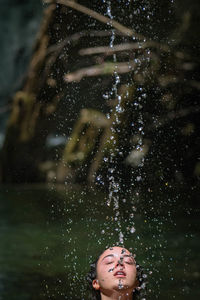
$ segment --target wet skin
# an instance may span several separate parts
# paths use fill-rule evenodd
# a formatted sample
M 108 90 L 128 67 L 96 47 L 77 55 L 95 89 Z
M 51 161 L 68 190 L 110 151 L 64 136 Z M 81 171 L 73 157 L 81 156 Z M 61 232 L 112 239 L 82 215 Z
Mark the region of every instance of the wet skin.
M 121 294 L 121 299 L 123 294 L 125 294 L 127 299 L 132 295 L 134 288 L 138 286 L 138 283 L 136 277 L 136 266 L 135 261 L 131 253 L 127 249 L 120 247 L 114 247 L 105 250 L 101 255 L 97 263 L 97 278 L 93 282 L 93 287 L 100 291 L 102 298 L 112 298 L 116 298 L 117 294 Z

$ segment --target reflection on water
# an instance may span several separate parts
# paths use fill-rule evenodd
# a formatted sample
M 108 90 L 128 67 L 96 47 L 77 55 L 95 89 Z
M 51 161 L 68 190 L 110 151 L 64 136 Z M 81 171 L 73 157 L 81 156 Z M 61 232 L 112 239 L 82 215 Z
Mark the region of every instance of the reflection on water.
M 53 299 L 88 299 L 84 282 L 84 277 L 88 269 L 89 264 L 105 246 L 113 244 L 118 239 L 118 235 L 112 229 L 106 230 L 106 220 L 112 220 L 112 211 L 105 204 L 105 194 L 93 191 L 88 192 L 80 188 L 65 191 L 44 187 L 19 187 L 1 187 L 0 199 L 0 299 L 4 300 Z M 149 279 L 148 289 L 153 291 L 148 295 L 148 299 L 175 299 L 182 300 L 190 298 L 199 299 L 200 293 L 199 289 L 200 273 L 198 266 L 200 255 L 199 226 L 199 216 L 193 208 L 189 210 L 180 206 L 168 209 L 164 200 L 159 215 L 152 207 L 141 200 L 137 205 L 138 208 L 134 216 L 136 232 L 126 237 L 125 244 L 127 248 L 133 247 L 137 255 L 136 260 L 145 267 Z M 131 227 L 131 219 L 127 220 L 129 213 L 128 200 L 121 209 L 124 222 L 124 231 L 129 221 Z

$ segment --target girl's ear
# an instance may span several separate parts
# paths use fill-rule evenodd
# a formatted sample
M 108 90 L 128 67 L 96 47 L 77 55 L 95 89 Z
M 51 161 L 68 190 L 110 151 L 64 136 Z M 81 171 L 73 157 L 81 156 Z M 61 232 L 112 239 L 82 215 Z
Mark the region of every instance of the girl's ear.
M 95 290 L 99 290 L 100 288 L 100 286 L 97 279 L 94 279 L 92 283 L 92 285 Z

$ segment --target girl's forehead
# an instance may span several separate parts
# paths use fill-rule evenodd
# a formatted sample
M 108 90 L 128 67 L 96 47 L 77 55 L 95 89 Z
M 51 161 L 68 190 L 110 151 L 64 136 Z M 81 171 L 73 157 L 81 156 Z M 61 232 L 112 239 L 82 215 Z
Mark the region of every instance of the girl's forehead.
M 101 254 L 100 258 L 102 258 L 107 255 L 112 254 L 114 256 L 119 256 L 127 254 L 125 255 L 131 255 L 130 251 L 125 248 L 119 247 L 111 247 L 107 249 Z

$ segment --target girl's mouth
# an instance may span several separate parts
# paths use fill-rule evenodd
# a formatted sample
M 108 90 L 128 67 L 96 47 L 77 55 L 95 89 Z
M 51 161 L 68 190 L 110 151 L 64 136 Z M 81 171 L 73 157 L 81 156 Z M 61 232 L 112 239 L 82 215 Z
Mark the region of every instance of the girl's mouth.
M 126 277 L 126 273 L 123 271 L 118 271 L 114 273 L 114 276 L 119 278 Z

